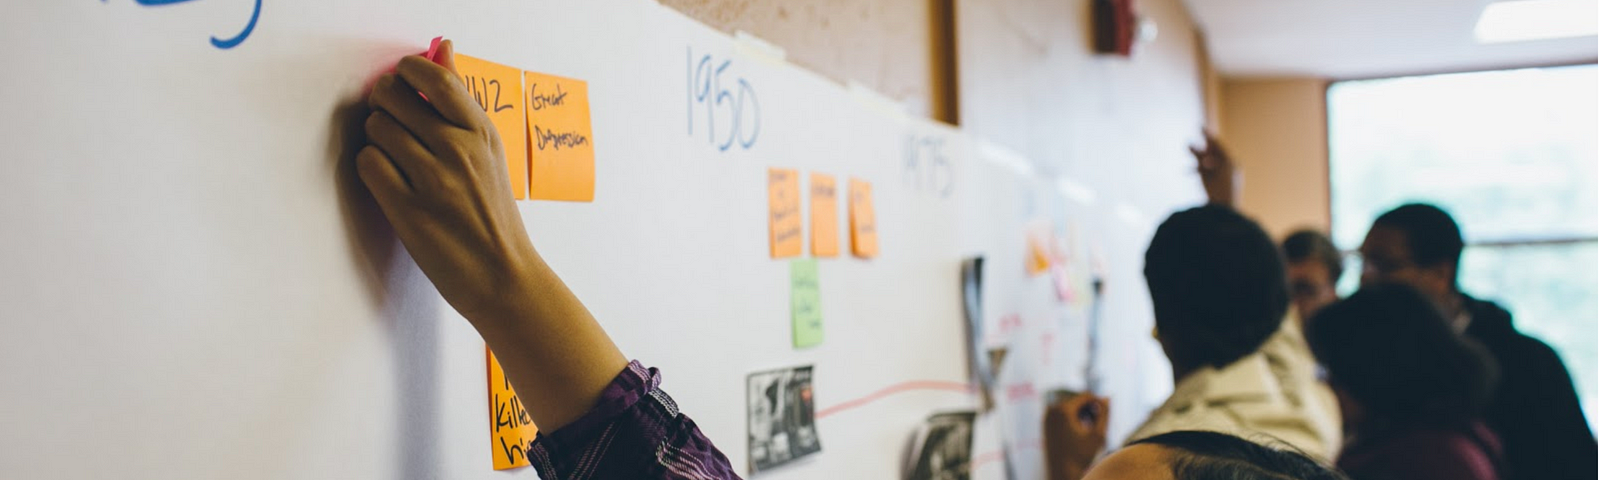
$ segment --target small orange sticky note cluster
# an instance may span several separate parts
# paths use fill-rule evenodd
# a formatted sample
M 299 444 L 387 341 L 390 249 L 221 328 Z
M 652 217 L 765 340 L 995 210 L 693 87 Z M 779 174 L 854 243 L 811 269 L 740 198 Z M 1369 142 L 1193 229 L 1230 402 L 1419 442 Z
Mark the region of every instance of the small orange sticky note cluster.
M 792 169 L 768 168 L 768 201 L 770 254 L 773 259 L 799 256 L 804 245 L 799 172 Z M 810 241 L 812 256 L 820 258 L 838 256 L 839 249 L 838 184 L 833 175 L 812 173 L 809 178 L 810 212 L 809 222 L 811 230 Z M 875 211 L 872 202 L 871 183 L 850 178 L 848 204 L 850 245 L 853 256 L 873 259 L 878 253 Z
M 458 71 L 472 96 L 490 118 L 502 139 L 513 195 L 517 199 L 593 202 L 595 181 L 593 136 L 587 85 L 584 81 L 531 72 L 457 53 L 455 59 Z
M 485 347 L 487 355 L 490 410 L 491 420 L 491 446 L 494 470 L 501 470 L 520 467 L 529 465 L 528 451 L 536 437 L 538 431 L 527 411 L 512 387 L 495 355 Z

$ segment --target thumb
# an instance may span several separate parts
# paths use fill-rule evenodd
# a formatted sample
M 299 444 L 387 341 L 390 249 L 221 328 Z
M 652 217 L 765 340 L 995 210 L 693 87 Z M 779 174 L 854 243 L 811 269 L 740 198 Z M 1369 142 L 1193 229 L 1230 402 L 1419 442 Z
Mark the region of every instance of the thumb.
M 1092 405 L 1097 409 L 1096 422 L 1094 426 L 1094 431 L 1101 437 L 1106 436 L 1109 419 L 1109 399 L 1102 397 L 1097 397 Z

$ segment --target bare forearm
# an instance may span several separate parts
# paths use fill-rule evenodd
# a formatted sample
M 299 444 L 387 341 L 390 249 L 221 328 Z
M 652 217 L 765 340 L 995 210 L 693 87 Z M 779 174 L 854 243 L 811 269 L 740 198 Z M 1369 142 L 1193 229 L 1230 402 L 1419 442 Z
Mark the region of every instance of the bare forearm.
M 530 407 L 529 412 L 537 426 L 546 431 L 553 431 L 580 417 L 591 408 L 610 381 L 626 367 L 628 361 L 583 304 L 545 262 L 536 256 L 508 294 L 510 298 L 504 307 L 473 314 L 468 319 L 495 353 L 520 398 Z

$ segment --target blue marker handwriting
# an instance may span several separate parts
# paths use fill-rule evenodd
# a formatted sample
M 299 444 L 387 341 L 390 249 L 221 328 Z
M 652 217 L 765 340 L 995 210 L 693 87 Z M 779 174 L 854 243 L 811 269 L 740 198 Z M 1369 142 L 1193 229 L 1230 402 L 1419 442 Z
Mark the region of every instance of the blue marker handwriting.
M 216 49 L 230 49 L 242 43 L 253 31 L 259 18 L 262 7 L 262 0 L 254 0 L 254 7 L 250 17 L 243 30 L 231 37 L 227 38 L 211 37 L 210 42 Z M 157 7 L 191 2 L 195 0 L 134 0 L 137 5 L 148 7 Z M 102 0 L 103 4 L 108 0 Z
M 704 105 L 704 114 L 700 120 L 704 124 L 708 142 L 721 151 L 726 151 L 736 144 L 748 151 L 755 143 L 761 131 L 761 112 L 754 86 L 743 77 L 724 76 L 734 64 L 730 58 L 714 63 L 712 55 L 704 55 L 696 59 L 690 47 L 686 57 L 688 135 L 694 136 L 697 122 L 696 106 Z M 724 126 L 719 131 L 719 122 Z

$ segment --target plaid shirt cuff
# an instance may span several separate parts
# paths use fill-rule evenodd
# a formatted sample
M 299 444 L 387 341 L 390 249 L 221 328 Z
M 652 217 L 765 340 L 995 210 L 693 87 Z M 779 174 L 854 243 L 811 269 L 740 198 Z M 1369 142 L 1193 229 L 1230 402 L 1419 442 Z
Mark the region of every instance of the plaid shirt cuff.
M 625 478 L 696 479 L 738 479 L 727 459 L 703 434 L 690 418 L 680 413 L 676 404 L 659 386 L 661 379 L 658 369 L 645 367 L 633 360 L 604 390 L 593 408 L 582 417 L 554 432 L 540 432 L 529 453 L 529 458 L 542 478 L 549 480 L 575 480 Z

